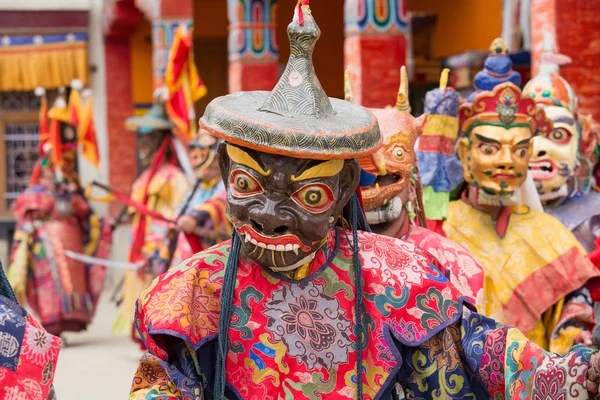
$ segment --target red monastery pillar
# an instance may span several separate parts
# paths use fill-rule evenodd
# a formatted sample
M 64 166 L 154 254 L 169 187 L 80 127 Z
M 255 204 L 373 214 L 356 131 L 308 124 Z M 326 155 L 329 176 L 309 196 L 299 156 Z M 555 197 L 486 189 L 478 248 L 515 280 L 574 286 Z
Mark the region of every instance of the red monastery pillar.
M 346 0 L 345 7 L 345 67 L 349 70 L 357 103 L 369 107 L 384 107 L 390 104 L 390 100 L 395 98 L 398 91 L 399 73 L 401 66 L 406 65 L 408 57 L 408 21 L 405 0 Z
M 260 90 L 272 90 L 279 78 L 278 63 L 278 48 L 276 40 L 276 0 L 227 0 L 230 26 L 229 41 L 229 92 Z
M 579 99 L 579 112 L 583 115 L 592 114 L 596 120 L 600 121 L 600 72 L 598 67 L 600 63 L 600 0 L 532 0 L 532 7 L 531 11 L 532 19 L 532 57 L 533 75 L 535 75 L 541 54 L 544 48 L 544 33 L 548 31 L 555 39 L 559 53 L 569 56 L 573 61 L 571 65 L 561 68 L 561 74 L 573 87 Z
M 142 14 L 135 6 L 132 0 L 105 2 L 103 12 L 103 22 L 105 38 L 104 42 L 105 52 L 107 91 L 107 127 L 109 155 L 108 171 L 110 184 L 116 188 L 127 193 L 130 191 L 131 185 L 136 176 L 137 165 L 135 136 L 127 132 L 125 128 L 125 120 L 132 115 L 134 111 L 132 93 L 130 37 L 138 24 L 143 18 Z M 112 202 L 109 207 L 110 214 L 114 217 L 119 213 L 122 206 L 116 202 Z

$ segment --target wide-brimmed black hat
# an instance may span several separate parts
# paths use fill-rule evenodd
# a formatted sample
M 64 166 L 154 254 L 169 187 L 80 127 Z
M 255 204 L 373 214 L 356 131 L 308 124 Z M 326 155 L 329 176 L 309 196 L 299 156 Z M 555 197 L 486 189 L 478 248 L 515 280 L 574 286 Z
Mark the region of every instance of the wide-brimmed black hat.
M 291 51 L 287 67 L 273 91 L 239 92 L 214 99 L 207 107 L 204 116 L 199 120 L 202 127 L 216 136 L 236 145 L 264 152 L 300 158 L 321 159 L 347 159 L 361 157 L 375 152 L 380 147 L 381 137 L 377 120 L 367 109 L 343 100 L 327 97 L 316 75 L 312 61 L 314 47 L 321 33 L 307 5 L 296 8 L 292 23 L 288 27 Z

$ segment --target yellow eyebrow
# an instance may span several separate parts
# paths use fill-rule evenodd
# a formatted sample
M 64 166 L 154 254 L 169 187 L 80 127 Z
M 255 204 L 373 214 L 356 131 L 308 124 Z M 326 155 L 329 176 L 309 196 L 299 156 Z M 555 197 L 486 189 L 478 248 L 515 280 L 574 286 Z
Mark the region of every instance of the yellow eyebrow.
M 257 172 L 264 177 L 271 176 L 272 170 L 265 171 L 249 154 L 237 147 L 227 144 L 226 146 L 228 155 L 233 161 L 237 163 L 245 166 Z
M 294 175 L 291 176 L 291 181 L 296 182 L 305 180 L 318 178 L 331 177 L 337 175 L 342 169 L 344 165 L 344 160 L 336 159 L 321 163 L 306 170 L 301 175 L 297 177 Z

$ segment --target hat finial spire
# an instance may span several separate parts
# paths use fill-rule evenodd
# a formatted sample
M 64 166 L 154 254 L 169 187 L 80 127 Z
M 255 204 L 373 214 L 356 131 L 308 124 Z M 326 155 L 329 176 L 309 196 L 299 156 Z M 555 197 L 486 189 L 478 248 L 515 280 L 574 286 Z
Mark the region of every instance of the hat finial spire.
M 408 83 L 408 78 L 405 66 L 402 66 L 400 73 L 400 86 L 397 98 L 396 108 L 400 111 L 410 113 L 410 106 L 408 98 L 409 98 Z
M 445 90 L 447 86 L 448 82 L 450 69 L 446 68 L 444 68 L 441 74 L 440 79 L 440 83 L 439 88 L 443 90 Z
M 345 100 L 350 102 L 354 102 L 354 96 L 352 84 L 349 70 L 345 70 L 344 81 L 344 86 Z
M 315 72 L 312 57 L 315 45 L 320 36 L 321 32 L 312 15 L 307 1 L 302 0 L 303 25 L 300 24 L 300 13 L 298 8 L 295 9 L 294 18 L 287 29 L 291 47 L 290 56 L 285 70 L 277 84 L 259 111 L 275 113 L 287 117 L 306 116 L 314 116 L 318 118 L 325 116 L 333 115 L 334 111 L 328 97 L 323 89 Z

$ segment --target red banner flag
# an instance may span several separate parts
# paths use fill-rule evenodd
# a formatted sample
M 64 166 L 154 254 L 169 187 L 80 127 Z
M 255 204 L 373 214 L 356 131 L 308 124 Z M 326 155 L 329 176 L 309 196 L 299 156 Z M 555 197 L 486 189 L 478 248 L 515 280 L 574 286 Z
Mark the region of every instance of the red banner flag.
M 196 117 L 194 110 L 194 103 L 207 94 L 207 90 L 199 75 L 193 57 L 193 51 L 192 32 L 181 26 L 177 31 L 173 44 L 170 50 L 169 59 L 166 72 L 165 81 L 167 87 L 169 91 L 169 98 L 165 105 L 170 119 L 175 123 L 176 127 L 174 130 L 177 137 L 185 143 L 194 138 L 197 132 Z

